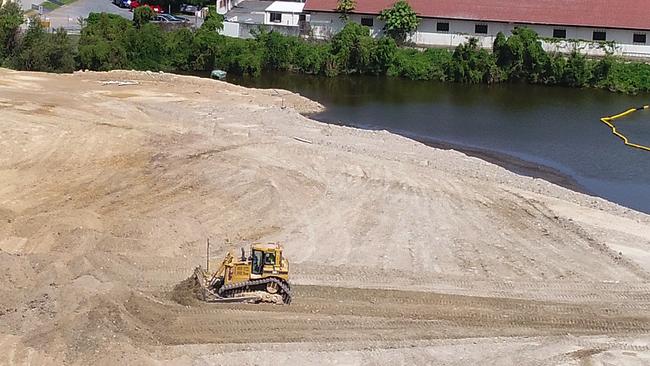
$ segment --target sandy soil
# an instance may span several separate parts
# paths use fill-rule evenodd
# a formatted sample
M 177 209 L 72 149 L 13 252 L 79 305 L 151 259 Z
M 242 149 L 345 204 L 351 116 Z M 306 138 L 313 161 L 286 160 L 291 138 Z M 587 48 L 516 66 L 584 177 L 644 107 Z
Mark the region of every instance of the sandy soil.
M 55 75 L 0 71 L 0 364 L 258 364 L 313 364 L 578 365 L 650 365 L 650 217 L 537 179 L 519 176 L 497 166 L 453 151 L 438 150 L 396 135 L 321 124 L 299 115 L 321 109 L 319 105 L 287 91 L 246 89 L 215 81 L 155 73 L 120 72 Z M 205 241 L 209 236 L 216 257 L 236 243 L 281 240 L 290 260 L 295 293 L 293 305 L 211 305 L 190 301 L 179 304 L 172 290 L 204 261 Z M 119 80 L 137 80 L 134 86 L 104 82 Z

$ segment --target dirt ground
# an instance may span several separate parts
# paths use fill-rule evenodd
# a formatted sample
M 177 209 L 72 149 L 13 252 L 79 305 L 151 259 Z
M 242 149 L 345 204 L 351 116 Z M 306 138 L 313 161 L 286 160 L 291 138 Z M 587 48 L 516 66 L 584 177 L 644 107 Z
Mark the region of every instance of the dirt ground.
M 384 131 L 367 131 L 318 123 L 298 114 L 318 111 L 319 105 L 287 91 L 246 89 L 217 81 L 146 72 L 79 73 L 62 75 L 0 71 L 0 364 L 199 365 L 225 364 L 460 365 L 650 365 L 650 216 L 535 179 L 519 176 L 492 164 L 452 151 L 439 150 Z M 205 262 L 205 240 L 210 237 L 214 256 L 251 241 L 281 241 L 290 262 L 295 301 L 290 305 L 218 305 L 179 300 L 173 288 L 189 276 L 195 266 Z

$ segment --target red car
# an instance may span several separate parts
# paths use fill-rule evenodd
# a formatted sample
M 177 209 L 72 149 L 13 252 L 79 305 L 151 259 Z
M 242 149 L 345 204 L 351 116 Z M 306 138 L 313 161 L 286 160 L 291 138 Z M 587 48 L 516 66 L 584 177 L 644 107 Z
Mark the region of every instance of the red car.
M 141 4 L 136 0 L 131 0 L 130 7 L 131 10 L 133 10 L 141 6 L 147 6 L 151 8 L 155 13 L 160 14 L 163 12 L 161 7 L 159 5 L 155 5 Z

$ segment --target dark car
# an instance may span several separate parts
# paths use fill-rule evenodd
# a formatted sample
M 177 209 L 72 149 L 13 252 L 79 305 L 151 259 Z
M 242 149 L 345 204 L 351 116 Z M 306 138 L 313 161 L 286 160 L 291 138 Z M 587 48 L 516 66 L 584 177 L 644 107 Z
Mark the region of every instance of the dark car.
M 188 4 L 182 4 L 180 8 L 180 12 L 187 14 L 191 14 L 193 15 L 198 11 L 198 7 L 196 5 Z
M 121 8 L 129 8 L 131 3 L 131 0 L 114 0 L 111 2 Z
M 189 20 L 185 18 L 179 17 L 169 14 L 159 14 L 158 17 L 161 18 L 163 18 L 158 21 L 175 22 L 188 22 Z

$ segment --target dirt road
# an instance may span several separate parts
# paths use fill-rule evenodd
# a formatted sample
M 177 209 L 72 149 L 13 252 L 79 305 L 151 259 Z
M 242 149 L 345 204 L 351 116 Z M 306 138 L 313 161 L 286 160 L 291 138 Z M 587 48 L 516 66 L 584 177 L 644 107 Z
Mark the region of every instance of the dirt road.
M 216 81 L 154 73 L 118 72 L 57 75 L 0 71 L 0 364 L 258 364 L 428 364 L 463 365 L 650 364 L 650 217 L 537 179 L 518 176 L 496 166 L 453 151 L 438 150 L 383 131 L 366 131 L 317 123 L 300 115 L 322 107 L 287 91 L 246 89 Z M 209 305 L 192 301 L 173 289 L 204 261 L 205 238 L 212 238 L 214 256 L 221 256 L 231 243 L 280 240 L 290 260 L 295 296 L 291 306 Z

